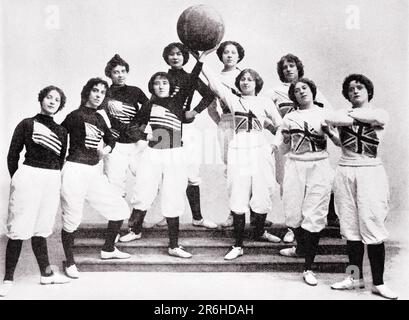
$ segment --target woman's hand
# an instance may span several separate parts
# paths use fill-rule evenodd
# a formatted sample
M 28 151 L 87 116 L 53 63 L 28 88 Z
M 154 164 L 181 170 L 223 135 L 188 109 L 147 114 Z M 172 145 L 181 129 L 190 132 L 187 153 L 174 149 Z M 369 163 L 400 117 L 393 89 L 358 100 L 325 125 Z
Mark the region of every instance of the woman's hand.
M 190 111 L 186 111 L 185 114 L 185 118 L 188 120 L 193 120 L 198 113 L 199 112 L 197 112 L 194 110 L 188 110 Z
M 273 154 L 273 153 L 278 151 L 278 146 L 274 144 L 272 144 L 271 147 L 271 154 Z
M 198 61 L 203 62 L 204 59 L 211 53 L 217 50 L 218 46 L 217 46 L 213 48 L 202 52 L 202 54 L 200 54 Z
M 194 50 L 188 48 L 188 49 L 190 53 L 197 61 L 202 62 L 207 56 L 208 55 L 216 50 L 217 50 L 218 46 L 214 47 L 214 48 L 204 51 L 200 54 L 198 51 Z
M 112 150 L 111 146 L 106 146 L 102 148 L 99 148 L 98 147 L 97 152 L 99 159 L 101 159 L 108 155 Z

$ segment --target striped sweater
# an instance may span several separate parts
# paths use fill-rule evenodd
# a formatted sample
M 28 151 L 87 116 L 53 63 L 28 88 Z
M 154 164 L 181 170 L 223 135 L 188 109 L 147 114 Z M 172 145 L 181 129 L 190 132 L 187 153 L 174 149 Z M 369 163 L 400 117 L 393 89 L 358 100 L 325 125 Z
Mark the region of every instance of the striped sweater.
M 102 141 L 113 148 L 115 145 L 115 141 L 103 117 L 94 109 L 82 106 L 67 115 L 67 116 L 61 125 L 67 129 L 70 141 L 69 151 L 67 161 L 69 161 L 91 165 L 96 165 L 99 161 L 97 149 L 102 147 Z
M 24 119 L 17 125 L 12 138 L 7 158 L 9 172 L 12 177 L 17 170 L 20 154 L 24 146 L 26 150 L 25 159 L 23 163 L 30 166 L 41 168 L 57 170 L 61 170 L 63 165 L 67 146 L 67 132 L 63 127 L 54 122 L 53 118 L 47 115 L 37 114 L 35 117 Z

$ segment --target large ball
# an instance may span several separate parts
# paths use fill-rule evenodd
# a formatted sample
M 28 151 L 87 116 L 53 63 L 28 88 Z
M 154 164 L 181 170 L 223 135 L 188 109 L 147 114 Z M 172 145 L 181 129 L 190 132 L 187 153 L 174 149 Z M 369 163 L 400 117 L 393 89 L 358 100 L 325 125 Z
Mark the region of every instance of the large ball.
M 213 48 L 217 46 L 223 38 L 225 30 L 223 20 L 220 14 L 212 7 L 205 5 L 195 5 L 185 10 L 180 16 L 177 23 L 177 31 L 180 41 L 192 50 L 205 51 Z

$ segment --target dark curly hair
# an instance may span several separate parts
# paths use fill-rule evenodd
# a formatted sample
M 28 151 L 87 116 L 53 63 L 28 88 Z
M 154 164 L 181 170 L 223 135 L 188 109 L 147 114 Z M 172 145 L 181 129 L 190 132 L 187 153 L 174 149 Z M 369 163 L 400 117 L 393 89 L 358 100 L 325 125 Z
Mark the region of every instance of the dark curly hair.
M 244 58 L 245 52 L 244 48 L 237 42 L 233 41 L 226 41 L 221 43 L 216 52 L 216 53 L 219 58 L 219 60 L 223 62 L 222 57 L 224 51 L 226 46 L 229 45 L 233 45 L 236 47 L 238 54 L 238 63 Z
M 314 82 L 311 80 L 307 78 L 301 78 L 297 80 L 293 82 L 292 82 L 289 88 L 288 94 L 291 101 L 293 101 L 296 106 L 300 105 L 299 104 L 294 93 L 296 84 L 300 82 L 304 83 L 308 85 L 311 91 L 313 96 L 313 99 L 314 101 L 317 93 L 317 88 Z
M 374 86 L 371 80 L 365 76 L 361 74 L 351 74 L 345 78 L 342 85 L 342 93 L 345 98 L 349 101 L 350 101 L 348 93 L 349 89 L 349 86 L 352 81 L 355 81 L 360 83 L 363 84 L 368 92 L 368 102 L 369 100 L 370 102 L 373 97 L 374 91 Z
M 183 56 L 183 65 L 184 65 L 188 62 L 189 58 L 189 51 L 187 47 L 181 43 L 179 42 L 173 42 L 175 43 L 171 43 L 165 47 L 163 51 L 162 56 L 166 63 L 169 65 L 168 57 L 172 49 L 177 48 L 180 50 Z
M 126 61 L 121 58 L 119 54 L 115 54 L 108 62 L 105 68 L 105 75 L 109 78 L 111 78 L 111 73 L 114 68 L 119 65 L 125 67 L 127 72 L 130 70 L 129 65 Z
M 175 88 L 175 84 L 173 78 L 169 76 L 169 74 L 165 72 L 156 72 L 156 73 L 152 75 L 148 83 L 148 89 L 151 94 L 156 95 L 153 88 L 154 82 L 157 77 L 166 78 L 169 82 L 170 87 L 169 91 L 169 95 L 173 92 Z
M 44 99 L 48 94 L 50 91 L 54 90 L 58 92 L 60 96 L 60 105 L 56 112 L 56 113 L 63 109 L 65 105 L 66 101 L 66 96 L 62 89 L 61 89 L 58 87 L 51 85 L 44 88 L 39 92 L 38 96 L 38 100 L 40 103 L 41 104 Z
M 296 56 L 292 54 L 286 54 L 285 56 L 281 57 L 281 58 L 277 63 L 277 72 L 281 81 L 285 83 L 287 82 L 287 81 L 284 74 L 283 69 L 285 61 L 291 62 L 295 63 L 298 71 L 298 77 L 301 78 L 304 76 L 304 67 L 302 61 Z
M 248 68 L 243 70 L 242 70 L 238 76 L 237 76 L 235 81 L 235 85 L 239 90 L 241 92 L 240 84 L 240 80 L 243 76 L 244 74 L 249 73 L 256 83 L 255 88 L 255 95 L 257 95 L 261 90 L 263 86 L 264 82 L 262 78 L 260 76 L 255 70 Z
M 109 87 L 108 83 L 104 80 L 98 77 L 94 78 L 92 78 L 86 83 L 81 92 L 81 105 L 79 106 L 85 106 L 85 105 L 89 98 L 90 94 L 91 91 L 93 87 L 99 84 L 103 84 L 105 86 L 106 90 L 106 96 L 108 96 Z

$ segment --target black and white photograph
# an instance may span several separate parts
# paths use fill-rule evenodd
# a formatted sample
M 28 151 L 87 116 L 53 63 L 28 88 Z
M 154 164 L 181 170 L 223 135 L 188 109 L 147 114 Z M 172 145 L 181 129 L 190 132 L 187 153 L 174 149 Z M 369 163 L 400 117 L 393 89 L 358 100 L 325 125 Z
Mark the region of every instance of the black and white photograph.
M 0 302 L 7 300 L 133 300 L 153 302 L 148 310 L 153 318 L 164 319 L 168 316 L 183 318 L 229 315 L 254 316 L 257 306 L 251 303 L 264 300 L 405 300 L 409 298 L 408 131 L 405 124 L 409 117 L 409 3 L 405 0 L 192 0 L 0 0 L 0 102 L 1 106 L 0 225 Z M 178 303 L 195 302 L 195 307 Z

